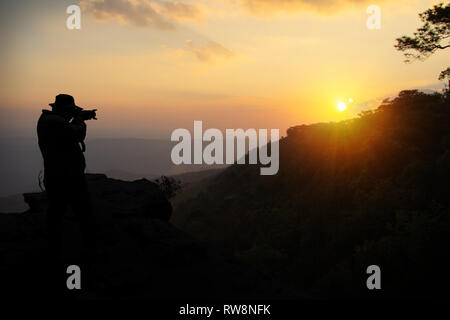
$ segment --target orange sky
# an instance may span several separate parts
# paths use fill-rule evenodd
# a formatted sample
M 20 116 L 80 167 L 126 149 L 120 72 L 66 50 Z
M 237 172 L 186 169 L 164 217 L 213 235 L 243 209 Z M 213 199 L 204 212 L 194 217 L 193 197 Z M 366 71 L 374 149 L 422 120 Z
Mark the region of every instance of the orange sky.
M 401 89 L 440 89 L 444 85 L 437 80 L 438 73 L 448 65 L 449 52 L 440 52 L 423 62 L 403 63 L 403 56 L 392 47 L 396 37 L 413 32 L 419 25 L 418 13 L 440 1 L 410 0 L 359 1 L 351 0 L 308 1 L 304 0 L 206 0 L 192 1 L 132 0 L 106 0 L 100 5 L 93 0 L 82 0 L 81 30 L 67 30 L 65 9 L 76 1 L 19 1 L 1 5 L 1 45 L 0 105 L 3 115 L 0 121 L 2 132 L 33 134 L 36 120 L 41 110 L 59 93 L 73 94 L 79 106 L 96 106 L 99 110 L 99 120 L 89 126 L 91 136 L 125 136 L 169 138 L 171 130 L 181 127 L 192 128 L 193 120 L 203 120 L 206 127 L 227 128 L 280 128 L 282 135 L 288 127 L 297 124 L 337 120 L 352 117 L 365 108 L 373 107 L 382 98 L 394 95 Z M 374 3 L 381 7 L 381 30 L 368 30 L 366 7 Z M 349 98 L 354 100 L 343 113 L 336 110 L 336 103 Z

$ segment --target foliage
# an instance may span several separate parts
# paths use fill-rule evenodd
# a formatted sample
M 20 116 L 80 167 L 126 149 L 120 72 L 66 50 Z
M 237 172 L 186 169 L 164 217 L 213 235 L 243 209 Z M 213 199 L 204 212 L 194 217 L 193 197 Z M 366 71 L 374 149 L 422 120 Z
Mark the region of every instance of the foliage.
M 447 67 L 447 69 L 442 71 L 440 74 L 439 79 L 440 80 L 445 80 L 446 78 L 450 79 L 450 67 Z
M 442 94 L 427 94 L 414 90 L 401 91 L 395 99 L 383 101 L 378 109 L 363 114 L 358 118 L 340 122 L 298 126 L 290 128 L 287 136 L 280 141 L 280 170 L 276 176 L 259 176 L 259 167 L 252 165 L 235 165 L 228 168 L 208 182 L 204 192 L 199 193 L 179 206 L 187 216 L 181 227 L 196 236 L 247 261 L 300 293 L 322 296 L 360 296 L 368 293 L 365 284 L 367 265 L 380 264 L 383 274 L 383 293 L 395 296 L 426 296 L 439 295 L 449 284 L 449 278 L 436 279 L 446 273 L 435 274 L 433 270 L 446 267 L 445 261 L 449 260 L 450 226 L 450 99 Z
M 418 28 L 413 37 L 407 36 L 403 36 L 396 39 L 397 42 L 394 47 L 398 50 L 403 52 L 406 58 L 406 62 L 416 59 L 421 60 L 425 59 L 438 50 L 442 50 L 450 47 L 450 41 L 445 44 L 445 40 L 450 37 L 450 4 L 445 5 L 441 3 L 419 14 L 419 16 L 423 24 L 420 28 Z M 441 72 L 439 79 L 443 81 L 446 77 L 450 80 L 449 72 L 448 69 Z
M 159 187 L 162 192 L 163 192 L 167 199 L 173 198 L 180 190 L 181 192 L 181 182 L 172 177 L 162 176 L 161 177 L 155 180 L 155 182 Z
M 408 62 L 411 59 L 424 59 L 428 57 L 438 49 L 444 49 L 450 47 L 450 44 L 446 45 L 440 44 L 446 39 L 450 37 L 450 4 L 445 5 L 442 3 L 419 14 L 420 19 L 424 24 L 414 33 L 414 37 L 404 36 L 398 39 L 395 48 L 400 51 L 404 51 Z

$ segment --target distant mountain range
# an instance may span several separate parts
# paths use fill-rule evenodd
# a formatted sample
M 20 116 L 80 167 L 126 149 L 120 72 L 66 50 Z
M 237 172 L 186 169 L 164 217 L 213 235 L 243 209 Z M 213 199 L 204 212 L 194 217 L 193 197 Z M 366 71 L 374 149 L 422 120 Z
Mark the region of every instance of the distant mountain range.
M 86 152 L 87 172 L 94 173 L 105 173 L 111 177 L 126 180 L 136 180 L 144 177 L 151 180 L 163 175 L 175 175 L 189 173 L 180 180 L 197 179 L 198 171 L 221 168 L 225 166 L 191 165 L 174 165 L 169 157 L 174 143 L 167 140 L 127 138 L 124 139 L 95 139 L 86 141 Z M 18 139 L 0 140 L 0 149 L 3 153 L 0 162 L 0 212 L 9 212 L 13 209 L 21 210 L 23 205 L 20 195 L 25 192 L 39 191 L 39 177 L 43 172 L 43 163 L 37 142 L 37 138 L 22 138 Z
M 192 171 L 174 175 L 171 176 L 185 185 L 190 183 L 199 181 L 217 174 L 223 170 L 222 168 L 218 168 L 214 169 L 208 169 L 196 171 Z M 104 173 L 109 177 L 126 181 L 132 181 L 144 178 L 148 180 L 154 180 L 160 177 L 162 175 L 149 174 L 143 173 L 141 174 L 137 173 L 133 173 L 122 170 L 109 170 Z

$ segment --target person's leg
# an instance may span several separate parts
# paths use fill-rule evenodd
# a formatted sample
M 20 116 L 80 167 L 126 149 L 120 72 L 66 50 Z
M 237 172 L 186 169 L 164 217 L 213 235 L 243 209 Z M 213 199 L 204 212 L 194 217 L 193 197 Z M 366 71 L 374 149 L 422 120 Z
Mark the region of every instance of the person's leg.
M 96 245 L 96 237 L 97 225 L 94 216 L 92 212 L 91 201 L 86 182 L 84 175 L 76 178 L 73 182 L 72 187 L 72 192 L 73 196 L 71 199 L 71 203 L 74 209 L 74 210 L 80 221 L 80 225 L 83 241 L 83 249 L 82 251 L 84 256 L 83 258 L 91 259 L 95 253 Z
M 94 263 L 96 259 L 97 252 L 96 241 L 97 225 L 92 212 L 90 195 L 89 195 L 85 178 L 84 175 L 82 177 L 78 177 L 74 180 L 72 185 L 73 195 L 71 199 L 71 204 L 73 207 L 75 212 L 79 219 L 82 236 L 82 246 L 80 267 L 83 271 L 82 284 L 88 291 L 95 290 L 93 271 Z
M 46 181 L 45 184 L 48 199 L 47 220 L 47 225 L 48 243 L 50 258 L 53 259 L 58 260 L 60 256 L 61 252 L 62 238 L 62 222 L 67 205 L 67 200 L 62 190 L 64 190 L 62 186 L 57 183 L 57 181 Z
M 64 288 L 65 283 L 62 263 L 61 259 L 62 237 L 62 223 L 67 205 L 67 198 L 63 192 L 64 188 L 56 179 L 53 181 L 48 179 L 44 182 L 48 199 L 47 218 L 47 233 L 48 249 L 46 262 L 48 265 L 47 269 L 48 273 L 46 276 L 48 280 L 48 285 L 47 289 L 50 294 L 58 296 Z

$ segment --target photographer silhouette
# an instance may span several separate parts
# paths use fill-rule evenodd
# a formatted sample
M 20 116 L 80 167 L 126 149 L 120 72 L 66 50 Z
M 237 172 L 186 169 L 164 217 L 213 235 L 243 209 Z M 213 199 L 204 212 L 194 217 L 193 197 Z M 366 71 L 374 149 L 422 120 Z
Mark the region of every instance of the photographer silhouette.
M 62 221 L 68 205 L 73 208 L 80 221 L 83 240 L 83 259 L 90 259 L 95 249 L 95 235 L 96 225 L 91 210 L 90 201 L 84 171 L 86 166 L 84 155 L 84 141 L 86 134 L 86 127 L 85 120 L 96 119 L 96 110 L 87 111 L 75 105 L 74 98 L 66 94 L 59 94 L 51 104 L 52 110 L 43 110 L 37 125 L 38 142 L 44 161 L 44 184 L 48 198 L 47 224 L 49 247 L 49 251 L 52 258 L 58 259 L 61 252 L 62 230 Z

